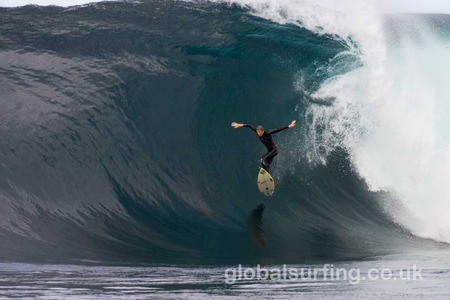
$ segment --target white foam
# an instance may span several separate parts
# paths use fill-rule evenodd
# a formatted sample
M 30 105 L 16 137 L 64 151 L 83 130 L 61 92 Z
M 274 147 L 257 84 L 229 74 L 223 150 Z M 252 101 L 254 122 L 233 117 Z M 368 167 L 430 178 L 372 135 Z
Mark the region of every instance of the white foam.
M 449 44 L 439 39 L 429 28 L 428 24 L 413 16 L 405 16 L 402 24 L 397 24 L 397 40 L 389 40 L 389 36 L 384 43 L 378 37 L 374 39 L 370 36 L 359 36 L 358 42 L 376 50 L 364 59 L 364 67 L 326 82 L 316 94 L 322 96 L 337 96 L 336 105 L 330 108 L 316 107 L 312 108 L 318 122 L 326 125 L 328 135 L 324 142 L 329 149 L 339 144 L 349 150 L 353 164 L 372 190 L 386 190 L 398 197 L 407 211 L 393 213 L 395 218 L 417 235 L 450 243 L 450 133 L 449 129 L 450 86 L 445 78 L 450 78 L 450 59 Z

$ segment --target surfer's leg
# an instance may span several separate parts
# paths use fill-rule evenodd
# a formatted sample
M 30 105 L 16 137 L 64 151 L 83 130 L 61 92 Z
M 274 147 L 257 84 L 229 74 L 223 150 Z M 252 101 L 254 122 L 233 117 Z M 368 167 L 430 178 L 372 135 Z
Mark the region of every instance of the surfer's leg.
M 272 148 L 261 160 L 261 164 L 262 168 L 264 168 L 268 173 L 269 171 L 270 165 L 272 162 L 274 157 L 278 154 L 277 149 L 278 148 Z
M 269 164 L 268 166 L 264 159 L 264 158 L 265 157 L 261 158 L 261 168 L 265 169 L 268 173 L 269 171 Z

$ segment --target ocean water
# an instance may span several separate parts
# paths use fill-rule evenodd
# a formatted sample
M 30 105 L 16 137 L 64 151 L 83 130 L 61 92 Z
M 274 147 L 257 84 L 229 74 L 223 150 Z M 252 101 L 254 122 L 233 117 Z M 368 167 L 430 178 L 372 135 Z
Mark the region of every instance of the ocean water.
M 153 1 L 102 2 L 72 7 L 45 6 L 0 7 L 0 288 L 1 298 L 91 298 L 116 297 L 178 299 L 253 297 L 258 299 L 313 298 L 448 298 L 450 223 L 450 139 L 448 115 L 450 111 L 450 15 L 438 14 L 379 14 L 370 0 L 346 13 L 303 1 Z M 241 268 L 323 268 L 327 265 L 368 276 L 371 268 L 389 270 L 395 278 L 367 280 L 330 279 L 320 270 L 315 278 L 259 280 L 249 279 L 226 283 L 227 274 Z M 234 121 L 273 128 L 287 125 L 297 119 L 297 126 L 273 137 L 280 151 L 271 167 L 277 188 L 272 197 L 261 196 L 255 184 L 260 158 L 266 151 L 254 134 L 246 128 L 234 130 L 229 125 Z M 402 280 L 399 273 L 414 266 L 421 269 L 423 280 Z
M 265 279 L 264 272 L 260 278 L 249 274 L 243 275 L 247 268 L 257 268 L 253 266 L 242 266 L 242 278 L 238 279 L 238 266 L 206 266 L 178 265 L 138 266 L 64 265 L 9 263 L 0 265 L 1 284 L 0 297 L 7 299 L 11 298 L 20 299 L 154 299 L 240 299 L 244 298 L 259 299 L 432 299 L 446 299 L 450 296 L 448 276 L 450 269 L 450 263 L 448 250 L 438 253 L 417 253 L 413 255 L 391 256 L 381 257 L 372 260 L 339 262 L 328 265 L 328 274 L 320 273 L 316 276 L 307 276 L 303 278 L 283 277 L 283 268 L 289 270 L 314 267 L 323 268 L 323 265 L 278 265 L 264 266 L 267 270 L 272 271 L 277 269 L 281 271 L 281 277 Z M 331 271 L 340 269 L 351 270 L 345 278 L 341 272 L 339 277 Z M 231 280 L 232 269 L 236 271 L 236 281 Z M 372 271 L 379 270 L 379 274 Z

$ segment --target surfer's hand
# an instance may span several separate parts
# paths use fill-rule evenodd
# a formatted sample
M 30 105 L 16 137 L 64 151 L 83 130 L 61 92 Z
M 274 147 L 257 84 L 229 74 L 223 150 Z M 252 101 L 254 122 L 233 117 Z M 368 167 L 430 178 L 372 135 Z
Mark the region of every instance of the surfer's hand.
M 293 120 L 290 125 L 287 126 L 290 128 L 291 128 L 295 126 L 296 124 L 296 120 Z
M 232 122 L 231 125 L 234 129 L 235 127 L 235 129 L 243 126 L 243 124 L 235 123 L 237 122 Z

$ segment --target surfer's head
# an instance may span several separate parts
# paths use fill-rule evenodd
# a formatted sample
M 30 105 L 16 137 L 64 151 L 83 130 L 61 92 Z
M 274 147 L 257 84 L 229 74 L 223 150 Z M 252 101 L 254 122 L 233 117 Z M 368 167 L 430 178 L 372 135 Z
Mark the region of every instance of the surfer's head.
M 264 133 L 264 128 L 260 125 L 256 127 L 256 132 L 258 136 L 262 136 Z

